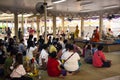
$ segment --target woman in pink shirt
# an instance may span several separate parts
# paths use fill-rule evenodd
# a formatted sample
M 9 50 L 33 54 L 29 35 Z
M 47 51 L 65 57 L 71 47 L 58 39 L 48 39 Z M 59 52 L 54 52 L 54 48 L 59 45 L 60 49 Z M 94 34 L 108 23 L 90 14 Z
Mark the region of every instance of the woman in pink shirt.
M 100 44 L 98 47 L 98 50 L 94 53 L 93 58 L 93 66 L 98 67 L 110 67 L 111 61 L 110 60 L 106 60 L 106 58 L 102 50 L 103 48 L 102 44 L 101 46 Z
M 11 80 L 34 80 L 31 78 L 26 76 L 25 78 L 26 73 L 25 69 L 23 65 L 23 57 L 21 53 L 17 53 L 15 60 L 15 64 L 13 66 L 14 69 L 13 70 L 11 74 L 10 73 Z

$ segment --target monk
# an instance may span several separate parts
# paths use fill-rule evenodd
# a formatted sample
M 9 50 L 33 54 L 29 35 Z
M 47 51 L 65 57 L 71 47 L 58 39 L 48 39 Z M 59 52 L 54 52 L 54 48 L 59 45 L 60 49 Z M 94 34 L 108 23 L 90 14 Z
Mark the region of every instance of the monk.
M 79 32 L 78 26 L 77 24 L 76 29 L 74 34 L 74 38 L 78 38 Z
M 96 30 L 94 30 L 91 41 L 94 42 L 99 42 L 100 40 L 99 32 Z

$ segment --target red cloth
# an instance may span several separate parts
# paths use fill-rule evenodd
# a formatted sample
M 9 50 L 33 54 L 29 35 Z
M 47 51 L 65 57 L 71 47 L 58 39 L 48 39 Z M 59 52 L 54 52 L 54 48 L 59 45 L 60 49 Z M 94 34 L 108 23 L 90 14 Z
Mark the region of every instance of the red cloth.
M 93 66 L 98 67 L 102 67 L 103 63 L 102 60 L 105 61 L 106 61 L 106 60 L 105 56 L 103 52 L 98 50 L 98 51 L 95 52 L 93 56 Z
M 61 72 L 58 68 L 59 64 L 58 60 L 53 58 L 49 58 L 48 60 L 47 67 L 47 71 L 48 75 L 54 77 L 58 77 L 59 76 Z
M 95 42 L 99 42 L 100 41 L 100 37 L 98 32 L 94 33 L 93 36 L 92 41 Z
M 95 42 L 99 42 L 100 40 L 100 36 L 97 28 L 96 30 L 94 30 L 91 41 Z

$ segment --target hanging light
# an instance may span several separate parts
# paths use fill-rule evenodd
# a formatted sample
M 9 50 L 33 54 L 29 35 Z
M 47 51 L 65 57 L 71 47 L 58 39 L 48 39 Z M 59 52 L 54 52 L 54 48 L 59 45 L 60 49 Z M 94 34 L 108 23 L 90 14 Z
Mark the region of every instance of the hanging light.
M 65 1 L 67 0 L 52 0 L 52 2 L 56 4 L 56 3 L 60 3 Z

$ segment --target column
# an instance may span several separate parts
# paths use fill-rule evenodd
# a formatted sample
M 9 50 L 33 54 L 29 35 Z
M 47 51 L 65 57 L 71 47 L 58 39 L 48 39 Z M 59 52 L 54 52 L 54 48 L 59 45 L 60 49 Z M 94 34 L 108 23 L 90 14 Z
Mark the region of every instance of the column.
M 103 18 L 101 14 L 99 17 L 99 27 L 100 39 L 102 38 L 102 34 L 103 26 Z
M 39 23 L 40 20 L 38 16 L 36 17 L 37 19 L 37 23 L 36 21 L 37 25 L 37 39 L 38 39 L 40 34 Z
M 24 18 L 22 13 L 22 16 L 21 25 L 22 35 L 25 35 L 24 34 Z M 24 37 L 25 36 L 23 36 L 23 37 Z
M 14 27 L 15 31 L 15 35 L 17 38 L 18 40 L 18 14 L 16 13 L 14 13 L 14 22 L 15 26 Z
M 62 21 L 62 31 L 64 31 L 64 16 L 61 17 Z
M 56 37 L 56 16 L 53 16 L 53 37 Z
M 31 21 L 31 27 L 33 30 L 34 26 L 34 18 L 32 18 Z
M 25 33 L 29 31 L 27 30 L 28 28 L 27 23 L 28 25 L 28 21 L 27 20 L 29 19 L 25 18 Z
M 84 19 L 85 18 L 81 17 L 81 36 L 82 40 L 84 36 Z
M 47 43 L 47 5 L 46 0 L 44 0 L 44 9 L 45 13 L 44 11 L 44 16 L 45 24 L 44 22 L 45 26 L 45 33 L 44 40 L 45 38 L 45 43 Z
M 6 27 L 10 27 L 8 25 L 8 21 L 6 19 Z

